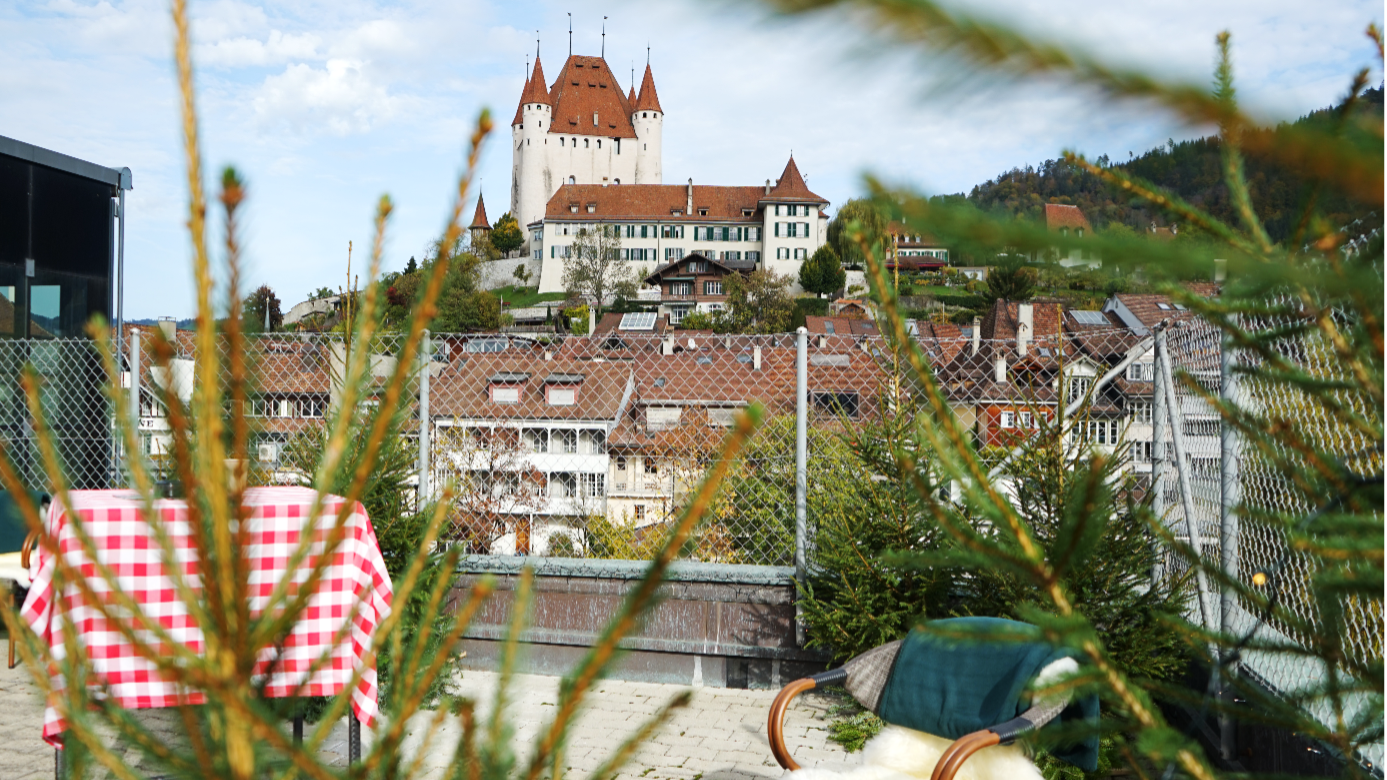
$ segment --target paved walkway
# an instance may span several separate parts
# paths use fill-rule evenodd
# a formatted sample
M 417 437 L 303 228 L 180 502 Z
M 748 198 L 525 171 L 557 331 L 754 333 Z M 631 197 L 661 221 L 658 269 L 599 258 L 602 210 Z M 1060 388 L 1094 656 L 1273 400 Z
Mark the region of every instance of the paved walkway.
M 638 749 L 616 780 L 759 780 L 783 775 L 770 753 L 766 736 L 767 713 L 775 691 L 698 688 L 690 706 L 676 712 L 669 723 Z M 563 764 L 574 779 L 585 778 L 683 686 L 610 681 L 600 683 L 587 700 L 587 707 L 573 728 Z M 43 705 L 23 667 L 0 672 L 0 762 L 0 779 L 17 780 L 53 777 L 53 751 L 40 739 Z M 827 741 L 826 709 L 834 702 L 811 692 L 800 697 L 787 715 L 785 735 L 794 757 L 805 767 L 845 761 L 841 747 Z M 514 725 L 516 754 L 522 761 L 527 757 L 542 725 L 554 712 L 559 678 L 518 674 L 511 692 L 510 722 Z M 451 717 L 423 754 L 423 777 L 441 777 L 441 770 L 451 756 L 460 731 Z M 456 692 L 478 700 L 479 719 L 488 717 L 497 675 L 468 670 L 455 685 Z M 411 753 L 418 750 L 432 713 L 423 713 L 410 723 L 407 745 Z M 339 765 L 345 757 L 345 727 L 340 725 L 323 750 Z

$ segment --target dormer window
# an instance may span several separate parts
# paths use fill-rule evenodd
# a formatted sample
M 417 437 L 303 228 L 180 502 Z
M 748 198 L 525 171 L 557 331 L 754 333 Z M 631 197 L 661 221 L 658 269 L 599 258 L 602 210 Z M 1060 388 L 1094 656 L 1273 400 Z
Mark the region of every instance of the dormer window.
M 1067 237 L 1068 233 L 1068 227 L 1061 227 L 1059 231 L 1062 237 Z
M 490 376 L 488 389 L 491 402 L 498 404 L 519 404 L 523 398 L 523 388 L 530 375 L 526 373 L 514 372 L 502 372 Z
M 708 216 L 708 208 L 699 208 L 698 211 L 699 216 Z
M 570 212 L 573 213 L 577 213 L 578 211 L 578 204 L 574 203 L 576 204 L 570 204 Z
M 1084 229 L 1081 227 L 1076 228 L 1076 236 L 1081 239 L 1084 235 Z
M 588 213 L 595 213 L 597 203 L 593 202 L 587 204 L 586 209 Z
M 682 216 L 683 213 L 681 209 L 672 209 L 671 212 L 672 216 Z
M 555 373 L 545 377 L 545 385 L 546 403 L 551 406 L 570 406 L 575 405 L 579 388 L 584 379 L 583 374 L 569 373 Z M 565 451 L 572 452 L 576 451 L 576 431 L 574 437 L 574 449 Z
M 741 211 L 743 217 L 751 217 L 754 213 L 754 209 L 744 208 Z

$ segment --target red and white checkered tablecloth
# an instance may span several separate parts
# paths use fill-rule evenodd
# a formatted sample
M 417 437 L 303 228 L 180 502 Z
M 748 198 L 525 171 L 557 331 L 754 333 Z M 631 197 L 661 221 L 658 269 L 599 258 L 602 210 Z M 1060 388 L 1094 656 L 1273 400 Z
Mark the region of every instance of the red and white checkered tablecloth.
M 325 652 L 350 616 L 353 624 L 326 662 L 302 688 L 302 695 L 329 696 L 340 693 L 363 662 L 376 628 L 389 614 L 393 588 L 370 521 L 359 502 L 352 509 L 343 539 L 315 594 L 284 644 L 282 656 L 265 689 L 270 697 L 288 696 L 298 689 L 310 667 Z M 92 685 L 126 708 L 152 708 L 205 702 L 201 693 L 181 691 L 148 661 L 140 657 L 70 583 L 61 596 L 52 592 L 56 558 L 40 548 L 38 570 L 21 613 L 28 625 L 48 643 L 56 660 L 66 658 L 62 620 L 74 626 L 93 676 Z M 203 652 L 204 638 L 165 573 L 157 543 L 142 515 L 142 504 L 133 492 L 117 491 L 72 491 L 71 501 L 98 549 L 99 559 L 114 572 L 120 585 L 170 635 L 197 654 Z M 293 487 L 248 488 L 244 504 L 252 509 L 249 545 L 251 612 L 259 615 L 299 543 L 316 495 L 312 489 Z M 110 589 L 83 552 L 62 506 L 55 500 L 46 522 L 69 566 L 82 572 L 96 594 L 109 595 Z M 200 591 L 193 540 L 189 533 L 186 502 L 161 499 L 155 503 L 191 587 Z M 372 726 L 377 715 L 377 678 L 374 666 L 365 670 L 351 697 L 357 719 Z M 345 499 L 326 495 L 315 527 L 321 541 L 296 572 L 296 582 L 304 583 Z M 59 747 L 66 724 L 50 701 L 45 716 L 43 739 Z M 255 674 L 263 675 L 276 650 L 263 648 Z M 56 694 L 64 680 L 55 673 L 52 680 Z

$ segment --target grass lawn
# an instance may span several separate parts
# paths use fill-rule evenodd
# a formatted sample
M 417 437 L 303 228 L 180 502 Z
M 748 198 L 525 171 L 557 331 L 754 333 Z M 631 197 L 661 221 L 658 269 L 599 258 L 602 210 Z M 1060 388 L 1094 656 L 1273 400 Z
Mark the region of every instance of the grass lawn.
M 561 302 L 567 297 L 563 292 L 539 294 L 536 287 L 530 287 L 518 288 L 514 286 L 507 286 L 490 291 L 497 296 L 506 304 L 507 308 L 517 308 L 533 306 L 547 302 Z

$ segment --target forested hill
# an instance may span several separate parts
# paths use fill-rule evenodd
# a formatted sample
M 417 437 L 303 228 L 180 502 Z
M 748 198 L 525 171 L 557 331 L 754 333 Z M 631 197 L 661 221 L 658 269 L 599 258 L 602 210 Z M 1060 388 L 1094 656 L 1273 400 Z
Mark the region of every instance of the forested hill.
M 1074 204 L 1083 210 L 1097 230 L 1117 221 L 1139 230 L 1154 222 L 1164 225 L 1169 219 L 1139 200 L 1122 194 L 1089 173 L 1058 159 L 1048 161 L 1036 168 L 1014 169 L 974 188 L 966 198 L 980 209 L 1038 220 L 1043 218 L 1044 203 Z M 1223 181 L 1219 138 L 1213 136 L 1165 145 L 1114 166 L 1128 173 L 1169 190 L 1228 224 L 1240 224 L 1231 207 Z M 1246 176 L 1257 213 L 1274 241 L 1282 241 L 1293 231 L 1306 193 L 1303 178 L 1249 154 L 1245 159 Z M 1337 193 L 1322 193 L 1318 202 L 1319 211 L 1331 225 L 1340 226 L 1360 218 L 1381 226 L 1383 217 L 1364 204 L 1354 202 Z M 1330 127 L 1336 110 L 1328 107 L 1301 118 L 1292 125 L 1281 124 L 1275 132 L 1284 132 L 1292 126 Z M 1363 93 L 1357 111 L 1375 116 L 1380 124 L 1383 114 L 1383 91 L 1381 87 Z M 1351 138 L 1360 143 L 1383 143 L 1356 123 L 1349 123 Z M 1094 162 L 1109 165 L 1105 156 Z

